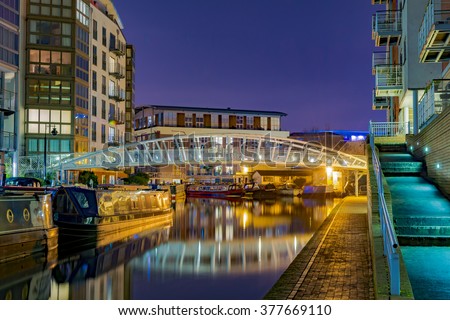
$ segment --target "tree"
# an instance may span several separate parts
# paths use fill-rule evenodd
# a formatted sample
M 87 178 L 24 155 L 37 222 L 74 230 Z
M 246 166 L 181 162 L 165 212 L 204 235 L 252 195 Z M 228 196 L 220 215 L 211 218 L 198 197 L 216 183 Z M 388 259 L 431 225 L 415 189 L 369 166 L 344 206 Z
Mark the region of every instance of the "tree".
M 129 176 L 128 178 L 124 178 L 123 180 L 125 185 L 148 185 L 149 178 L 148 174 L 141 172 L 139 172 Z
M 90 186 L 90 181 L 92 178 L 93 186 L 94 187 L 96 187 L 98 184 L 98 179 L 96 175 L 93 172 L 89 171 L 82 171 L 79 173 L 78 182 L 89 186 Z

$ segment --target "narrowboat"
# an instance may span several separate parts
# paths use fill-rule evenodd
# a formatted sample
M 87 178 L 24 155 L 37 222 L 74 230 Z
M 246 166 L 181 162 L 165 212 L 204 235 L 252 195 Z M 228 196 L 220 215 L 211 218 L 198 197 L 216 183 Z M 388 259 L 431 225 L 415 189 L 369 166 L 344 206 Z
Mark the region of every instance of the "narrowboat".
M 240 197 L 244 194 L 244 190 L 242 186 L 237 184 L 219 184 L 207 185 L 197 184 L 193 184 L 186 187 L 186 195 L 189 197 L 206 197 L 221 198 L 236 197 Z
M 53 223 L 52 216 L 51 195 L 43 192 L 16 189 L 15 191 L 4 190 L 0 197 L 0 263 L 15 259 L 37 254 L 44 254 L 48 251 L 55 250 L 58 245 L 58 229 Z
M 99 189 L 91 189 L 79 187 L 60 187 L 53 192 L 52 201 L 54 222 L 59 227 L 60 245 L 67 247 L 68 243 L 79 242 L 86 244 L 90 241 L 94 241 L 97 246 L 106 241 L 111 241 L 111 235 L 120 238 L 131 232 L 139 233 L 150 226 L 164 225 L 173 218 L 169 192 L 162 190 L 133 190 L 125 188 Z
M 185 184 L 173 184 L 171 185 L 166 185 L 162 186 L 162 189 L 165 190 L 170 190 L 171 198 L 172 202 L 174 202 L 178 200 L 182 200 L 186 198 Z
M 313 197 L 332 197 L 334 196 L 334 192 L 333 185 L 318 185 L 314 186 L 310 185 L 309 186 L 305 186 L 303 190 L 302 197 L 306 198 Z

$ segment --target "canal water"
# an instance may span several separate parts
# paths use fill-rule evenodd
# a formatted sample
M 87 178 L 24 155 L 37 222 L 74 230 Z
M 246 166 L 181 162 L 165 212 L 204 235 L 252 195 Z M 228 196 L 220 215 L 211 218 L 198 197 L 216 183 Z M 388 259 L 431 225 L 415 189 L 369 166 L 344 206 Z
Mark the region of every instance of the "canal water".
M 268 201 L 208 199 L 192 198 L 174 204 L 172 225 L 149 228 L 139 235 L 125 235 L 121 238 L 100 239 L 95 247 L 76 252 L 75 248 L 57 255 L 49 253 L 50 257 L 34 257 L 0 266 L 0 298 L 25 299 L 76 299 L 80 300 L 107 299 L 261 299 L 274 284 L 329 214 L 336 203 L 333 199 L 303 199 L 295 197 Z

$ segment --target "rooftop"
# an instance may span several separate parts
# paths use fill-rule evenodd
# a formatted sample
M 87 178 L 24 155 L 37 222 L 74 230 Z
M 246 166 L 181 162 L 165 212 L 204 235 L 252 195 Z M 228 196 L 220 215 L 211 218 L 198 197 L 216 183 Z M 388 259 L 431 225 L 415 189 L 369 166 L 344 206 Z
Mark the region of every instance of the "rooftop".
M 230 113 L 233 114 L 240 113 L 260 115 L 271 115 L 283 117 L 281 116 L 287 116 L 287 114 L 282 112 L 272 111 L 251 110 L 243 109 L 221 108 L 200 107 L 178 106 L 149 105 L 145 105 L 136 107 L 136 111 L 139 111 L 143 109 L 164 110 L 182 111 L 197 112 L 195 111 L 204 112 Z

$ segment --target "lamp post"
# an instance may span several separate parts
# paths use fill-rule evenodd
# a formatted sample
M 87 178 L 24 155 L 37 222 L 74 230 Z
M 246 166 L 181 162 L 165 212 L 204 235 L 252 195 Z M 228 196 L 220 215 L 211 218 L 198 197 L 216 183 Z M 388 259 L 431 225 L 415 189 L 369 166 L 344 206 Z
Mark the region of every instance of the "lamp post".
M 51 125 L 50 124 L 46 124 L 45 126 L 44 137 L 44 182 L 46 185 L 46 181 L 47 175 L 46 177 L 47 171 L 47 128 L 50 128 Z M 58 132 L 54 126 L 53 128 L 50 133 L 51 133 L 52 136 L 56 136 L 58 133 Z

